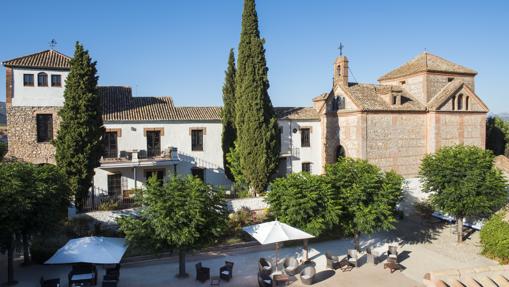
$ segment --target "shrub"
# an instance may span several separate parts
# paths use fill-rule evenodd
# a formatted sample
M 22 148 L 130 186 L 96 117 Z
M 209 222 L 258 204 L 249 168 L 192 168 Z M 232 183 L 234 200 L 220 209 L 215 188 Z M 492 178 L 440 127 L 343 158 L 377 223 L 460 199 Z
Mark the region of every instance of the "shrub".
M 48 236 L 46 237 L 35 237 L 33 241 L 30 250 L 31 255 L 33 263 L 42 264 L 50 258 L 56 251 L 67 243 L 68 238 L 65 236 Z
M 120 207 L 117 200 L 111 199 L 109 199 L 104 201 L 99 204 L 98 209 L 99 211 L 103 211 L 118 210 Z
M 483 254 L 491 258 L 497 259 L 503 264 L 509 264 L 509 223 L 504 219 L 505 213 L 503 212 L 499 212 L 491 217 L 484 225 L 480 232 L 481 242 L 483 249 Z

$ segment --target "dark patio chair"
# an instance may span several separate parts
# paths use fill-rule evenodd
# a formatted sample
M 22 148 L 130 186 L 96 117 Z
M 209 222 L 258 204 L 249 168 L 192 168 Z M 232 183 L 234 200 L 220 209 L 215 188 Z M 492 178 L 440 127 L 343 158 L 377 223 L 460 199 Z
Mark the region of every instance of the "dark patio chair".
M 118 281 L 112 280 L 106 280 L 108 281 L 103 281 L 102 283 L 102 287 L 117 287 L 118 285 Z
M 314 279 L 316 272 L 316 268 L 311 265 L 307 265 L 309 266 L 304 267 L 302 271 L 300 273 L 300 278 L 302 283 L 306 285 L 312 285 L 314 281 Z
M 399 263 L 398 260 L 398 247 L 396 246 L 389 246 L 388 249 L 388 253 L 387 262 Z
M 233 274 L 233 268 L 234 264 L 233 262 L 225 261 L 225 265 L 221 267 L 220 268 L 220 278 L 224 280 L 228 281 L 232 278 Z
M 120 264 L 116 264 L 115 267 L 110 268 L 106 268 L 106 275 L 113 276 L 111 277 L 116 277 L 116 280 L 119 280 L 120 272 Z
M 95 265 L 87 263 L 83 263 L 81 264 L 77 264 L 72 266 L 72 270 L 71 271 L 68 275 L 68 286 L 72 286 L 74 282 L 78 283 L 82 283 L 85 281 L 89 282 L 92 285 L 97 285 L 97 269 Z M 84 274 L 92 274 L 91 279 L 83 280 L 79 280 L 77 281 L 72 279 L 74 275 L 81 275 Z
M 296 258 L 292 256 L 288 257 L 286 257 L 283 264 L 284 270 L 286 274 L 292 276 L 298 273 L 299 268 L 299 264 Z
M 41 287 L 60 287 L 60 280 L 59 278 L 44 280 L 43 276 L 42 278 L 41 276 L 40 283 Z
M 341 267 L 343 271 L 351 271 L 353 268 L 358 267 L 358 254 L 357 250 L 353 249 L 349 249 L 347 252 L 347 256 L 340 262 L 340 267 Z
M 273 283 L 269 273 L 261 271 L 259 272 L 258 273 L 258 281 L 259 287 L 272 287 Z
M 366 248 L 367 259 L 367 263 L 368 262 L 374 265 L 378 264 L 379 255 L 371 246 Z
M 204 267 L 203 267 L 201 262 L 195 264 L 196 272 L 196 280 L 197 280 L 203 283 L 204 282 L 210 279 L 210 268 Z
M 327 268 L 329 268 L 335 270 L 339 268 L 340 266 L 340 261 L 338 256 L 331 255 L 329 252 L 326 252 L 325 254 L 327 262 Z
M 272 272 L 272 266 L 270 262 L 269 262 L 264 258 L 260 258 L 259 261 L 258 265 L 259 267 L 259 272 L 261 272 L 266 273 L 270 275 Z

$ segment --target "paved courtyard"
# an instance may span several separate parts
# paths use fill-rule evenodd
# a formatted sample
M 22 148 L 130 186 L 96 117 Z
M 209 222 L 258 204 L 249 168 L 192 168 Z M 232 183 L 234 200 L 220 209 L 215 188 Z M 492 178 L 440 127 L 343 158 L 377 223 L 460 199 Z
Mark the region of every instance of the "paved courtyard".
M 310 244 L 310 257 L 316 264 L 318 282 L 313 286 L 421 286 L 424 273 L 434 270 L 491 265 L 498 263 L 479 255 L 479 241 L 478 232 L 473 233 L 467 241 L 460 245 L 455 243 L 454 227 L 437 223 L 423 223 L 419 220 L 404 219 L 395 231 L 380 233 L 372 237 L 363 237 L 362 246 L 375 245 L 377 251 L 386 251 L 389 244 L 399 245 L 400 261 L 405 270 L 393 273 L 383 269 L 383 264 L 373 265 L 366 262 L 366 254 L 360 258 L 360 267 L 349 272 L 333 271 L 325 268 L 326 262 L 324 255 L 326 251 L 343 256 L 352 245 L 351 240 L 336 240 Z M 211 276 L 218 275 L 220 266 L 227 260 L 235 262 L 233 278 L 230 282 L 221 282 L 221 286 L 257 286 L 257 262 L 260 257 L 274 258 L 274 246 L 256 246 L 222 252 L 213 252 L 188 256 L 186 268 L 191 277 L 184 279 L 175 279 L 178 268 L 177 258 L 168 258 L 135 263 L 124 264 L 121 271 L 120 287 L 141 286 L 208 286 L 210 282 L 202 283 L 194 280 L 194 264 L 201 261 L 204 266 L 211 268 Z M 67 286 L 67 274 L 70 268 L 66 266 L 32 266 L 28 267 L 16 267 L 16 279 L 20 282 L 17 287 L 36 286 L 41 274 L 47 278 L 60 277 L 65 286 Z M 280 257 L 291 255 L 300 256 L 300 246 L 288 246 L 281 249 Z M 1 281 L 5 282 L 5 260 L 3 260 L 0 272 Z M 296 276 L 290 286 L 303 286 Z M 99 268 L 99 278 L 102 278 L 103 269 Z

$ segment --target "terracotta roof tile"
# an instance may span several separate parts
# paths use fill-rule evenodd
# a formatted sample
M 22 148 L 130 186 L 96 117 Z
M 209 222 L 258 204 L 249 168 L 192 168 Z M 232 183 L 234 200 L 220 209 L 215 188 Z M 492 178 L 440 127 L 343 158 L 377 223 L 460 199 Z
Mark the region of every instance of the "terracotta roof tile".
M 355 102 L 360 104 L 362 110 L 367 111 L 424 111 L 425 107 L 407 92 L 399 86 L 391 85 L 364 84 L 360 83 L 349 83 L 349 94 L 353 97 Z M 401 105 L 390 105 L 382 96 L 390 93 L 391 95 L 397 95 L 402 97 Z
M 42 68 L 65 69 L 70 69 L 70 65 L 69 62 L 71 58 L 54 50 L 46 50 L 41 52 L 25 56 L 20 57 L 10 60 L 3 62 L 4 66 L 12 67 L 35 68 Z
M 314 108 L 310 107 L 275 107 L 274 109 L 277 117 L 280 119 L 319 119 L 319 115 L 318 113 Z
M 440 72 L 460 74 L 465 74 L 476 75 L 477 72 L 469 68 L 467 68 L 449 61 L 442 58 L 426 52 L 420 54 L 416 57 L 399 67 L 387 73 L 378 79 L 380 81 L 398 78 L 410 75 L 421 72 Z

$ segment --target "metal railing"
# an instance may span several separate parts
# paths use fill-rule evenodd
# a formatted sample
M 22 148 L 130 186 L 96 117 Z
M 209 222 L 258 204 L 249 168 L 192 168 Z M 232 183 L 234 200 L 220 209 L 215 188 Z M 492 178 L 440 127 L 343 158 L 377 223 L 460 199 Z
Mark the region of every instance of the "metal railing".
M 125 197 L 121 194 L 110 194 L 105 190 L 94 186 L 89 193 L 89 195 L 83 205 L 81 212 L 86 212 L 102 210 L 117 210 L 131 208 L 136 206 L 135 198 L 131 197 Z

